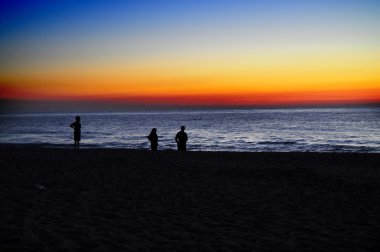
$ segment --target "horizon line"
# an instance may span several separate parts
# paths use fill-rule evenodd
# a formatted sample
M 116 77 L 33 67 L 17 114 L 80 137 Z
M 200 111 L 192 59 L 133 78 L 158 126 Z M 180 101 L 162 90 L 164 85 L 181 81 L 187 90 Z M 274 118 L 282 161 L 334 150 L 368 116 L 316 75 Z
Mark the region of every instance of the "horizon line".
M 82 100 L 59 100 L 26 100 L 4 99 L 0 99 L 0 114 L 33 113 L 103 113 L 136 112 L 143 112 L 174 111 L 207 110 L 239 110 L 262 109 L 302 109 L 325 108 L 380 108 L 380 101 L 363 102 L 352 102 L 348 101 L 344 102 L 335 102 L 315 103 L 311 102 L 299 103 L 271 104 L 192 104 L 152 104 L 130 103 L 124 103 L 100 100 L 102 101 Z

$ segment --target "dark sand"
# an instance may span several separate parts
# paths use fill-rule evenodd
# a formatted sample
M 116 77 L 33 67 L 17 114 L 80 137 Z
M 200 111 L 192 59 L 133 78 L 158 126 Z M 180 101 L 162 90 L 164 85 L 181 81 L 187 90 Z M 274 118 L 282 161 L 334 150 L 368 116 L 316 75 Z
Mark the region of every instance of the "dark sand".
M 9 148 L 1 147 L 0 152 L 0 251 L 207 251 L 380 251 L 380 154 L 256 153 L 194 152 L 180 153 L 172 151 L 157 152 L 128 150 L 86 149 L 76 151 L 69 149 Z

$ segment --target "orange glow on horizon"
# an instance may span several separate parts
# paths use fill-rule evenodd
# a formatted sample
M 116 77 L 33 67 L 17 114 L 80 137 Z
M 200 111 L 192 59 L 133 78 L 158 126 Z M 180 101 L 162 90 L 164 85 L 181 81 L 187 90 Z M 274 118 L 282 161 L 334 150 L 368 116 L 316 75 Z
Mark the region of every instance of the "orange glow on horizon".
M 148 105 L 191 106 L 260 106 L 283 105 L 299 105 L 348 104 L 380 103 L 380 89 L 360 89 L 346 90 L 312 91 L 273 92 L 239 93 L 199 94 L 185 94 L 131 95 L 117 95 L 113 94 L 107 95 L 102 94 L 86 95 L 68 95 L 64 93 L 60 94 L 51 94 L 47 93 L 43 94 L 38 92 L 19 90 L 11 88 L 1 88 L 1 99 L 48 101 L 73 101 L 106 102 Z
M 75 65 L 59 68 L 43 66 L 43 67 L 20 71 L 15 70 L 0 74 L 0 99 L 33 100 L 57 100 L 110 101 L 139 104 L 176 105 L 234 106 L 245 105 L 276 105 L 362 103 L 380 103 L 380 78 L 379 74 L 380 64 L 376 57 L 369 52 L 353 53 L 348 57 L 341 52 L 329 55 L 323 54 L 300 52 L 294 55 L 286 52 L 278 52 L 277 54 L 241 56 L 225 56 L 207 55 L 200 59 L 188 58 L 179 60 L 174 58 L 163 62 L 152 60 L 135 64 L 119 65 L 102 65 L 96 66 L 91 64 L 83 66 Z

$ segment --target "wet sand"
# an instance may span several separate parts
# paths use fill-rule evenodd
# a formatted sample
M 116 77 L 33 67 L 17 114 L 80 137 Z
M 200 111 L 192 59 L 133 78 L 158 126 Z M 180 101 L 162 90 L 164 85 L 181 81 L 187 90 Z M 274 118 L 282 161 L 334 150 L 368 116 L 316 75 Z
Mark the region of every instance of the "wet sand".
M 0 251 L 255 251 L 380 251 L 380 154 L 328 153 L 251 153 L 195 152 L 180 153 L 173 151 L 162 151 L 156 152 L 133 150 L 87 149 L 80 150 L 43 148 L 17 148 L 1 147 L 0 152 Z

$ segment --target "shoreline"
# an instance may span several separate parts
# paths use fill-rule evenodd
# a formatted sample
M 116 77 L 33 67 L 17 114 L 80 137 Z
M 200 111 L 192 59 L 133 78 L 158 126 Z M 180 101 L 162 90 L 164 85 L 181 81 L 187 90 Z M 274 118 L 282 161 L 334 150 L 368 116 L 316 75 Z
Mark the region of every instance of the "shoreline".
M 0 153 L 0 199 L 2 203 L 0 225 L 0 251 L 75 251 L 79 250 L 148 251 L 168 250 L 173 251 L 234 251 L 238 250 L 277 251 L 373 251 L 380 247 L 378 236 L 380 232 L 380 185 L 380 154 L 366 153 L 309 153 L 285 152 L 281 153 L 259 152 L 190 152 L 113 149 L 83 149 L 79 150 L 54 148 L 7 148 L 2 145 Z
M 190 153 L 235 153 L 239 154 L 250 153 L 289 153 L 308 154 L 306 153 L 325 154 L 367 154 L 380 155 L 380 152 L 369 152 L 364 151 L 360 152 L 350 151 L 223 151 L 217 150 L 213 151 L 209 150 L 193 150 L 189 149 L 185 152 Z M 46 150 L 50 149 L 65 150 L 73 150 L 73 144 L 57 144 L 43 143 L 33 144 L 35 143 L 27 144 L 0 143 L 0 149 L 37 149 Z M 138 149 L 131 148 L 109 147 L 103 147 L 87 145 L 81 145 L 80 150 L 78 151 L 87 150 L 103 150 L 126 151 L 152 151 L 148 148 L 144 148 Z M 167 148 L 169 149 L 159 149 L 155 152 L 178 152 L 178 150 L 173 148 L 173 149 Z

